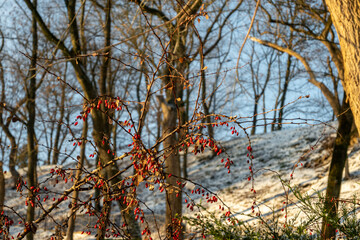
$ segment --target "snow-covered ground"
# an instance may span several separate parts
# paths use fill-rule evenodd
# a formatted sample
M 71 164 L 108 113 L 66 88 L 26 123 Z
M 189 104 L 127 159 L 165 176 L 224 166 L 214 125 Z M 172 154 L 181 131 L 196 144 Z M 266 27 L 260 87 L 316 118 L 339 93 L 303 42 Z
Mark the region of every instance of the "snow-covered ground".
M 221 161 L 222 157 L 212 157 L 210 152 L 195 156 L 189 155 L 188 164 L 188 177 L 194 183 L 188 182 L 185 187 L 186 193 L 183 197 L 184 203 L 184 215 L 190 216 L 195 213 L 186 207 L 185 199 L 199 203 L 201 198 L 202 205 L 206 207 L 208 211 L 223 215 L 229 208 L 233 215 L 242 220 L 249 221 L 256 219 L 255 214 L 260 211 L 262 216 L 278 215 L 280 220 L 285 219 L 284 202 L 288 203 L 287 219 L 293 219 L 300 210 L 298 201 L 280 179 L 299 189 L 304 194 L 312 195 L 317 192 L 325 193 L 328 169 L 331 157 L 332 142 L 335 137 L 335 124 L 302 127 L 253 136 L 250 137 L 254 157 L 252 169 L 254 173 L 254 180 L 247 180 L 250 175 L 247 155 L 249 142 L 247 138 L 239 138 L 221 143 L 233 164 L 230 175 Z M 157 191 L 151 191 L 139 188 L 138 197 L 151 211 L 142 205 L 147 220 L 154 228 L 156 224 L 161 228 L 165 218 L 165 207 L 164 194 Z M 352 178 L 342 182 L 341 199 L 352 199 L 355 194 L 360 194 L 360 163 L 359 159 L 360 153 L 358 145 L 356 145 L 350 155 L 349 161 Z M 52 212 L 49 219 L 38 226 L 39 239 L 47 239 L 55 232 L 53 221 L 61 224 L 69 210 L 69 202 L 65 202 Z M 48 207 L 52 202 L 52 198 L 58 198 L 57 192 L 71 186 L 71 180 L 67 184 L 62 181 L 55 185 L 55 179 L 50 179 L 50 169 L 56 166 L 45 166 L 38 168 L 39 182 L 44 184 L 54 192 L 44 204 Z M 6 205 L 24 216 L 26 211 L 24 205 L 25 199 L 16 190 L 8 189 L 6 194 Z M 86 225 L 94 226 L 94 219 L 86 216 L 81 213 L 78 218 L 78 224 L 76 229 L 75 239 L 91 239 L 95 236 L 80 235 L 81 230 L 86 230 Z M 205 194 L 210 191 L 216 194 L 224 202 L 209 203 L 199 194 L 191 194 L 191 190 L 205 187 Z M 16 223 L 10 232 L 15 236 L 22 228 Z M 119 220 L 119 213 L 114 206 L 112 217 Z M 5 211 L 13 217 L 15 222 L 20 220 L 9 210 Z M 152 237 L 157 240 L 156 230 L 152 229 L 154 233 Z M 255 201 L 255 213 L 252 213 L 252 206 Z M 300 222 L 303 215 L 300 214 L 296 219 Z M 219 206 L 225 206 L 225 211 L 219 210 Z M 7 181 L 9 187 L 10 177 L 7 173 Z M 42 210 L 38 209 L 36 214 L 40 214 Z M 20 173 L 25 174 L 24 169 Z M 88 196 L 82 196 L 85 200 Z

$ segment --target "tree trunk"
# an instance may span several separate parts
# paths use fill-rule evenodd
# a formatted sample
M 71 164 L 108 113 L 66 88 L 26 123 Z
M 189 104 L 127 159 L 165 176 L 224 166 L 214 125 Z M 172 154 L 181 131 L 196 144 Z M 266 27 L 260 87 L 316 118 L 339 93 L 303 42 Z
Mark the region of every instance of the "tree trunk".
M 181 193 L 179 194 L 179 190 L 178 186 L 176 182 L 177 178 L 173 176 L 169 178 L 167 175 L 166 181 L 168 185 L 166 192 L 166 225 L 167 238 L 171 239 L 178 234 L 181 234 L 174 223 L 176 221 L 180 219 L 182 215 L 182 200 Z M 178 149 L 176 148 L 177 142 L 176 134 L 174 133 L 166 138 L 163 143 L 166 172 L 165 173 L 170 174 L 177 176 L 181 176 L 180 160 L 179 158 Z M 163 113 L 163 120 L 162 125 L 163 133 L 163 137 L 166 136 L 175 130 L 177 126 L 177 110 L 174 103 L 175 100 L 171 92 L 168 96 L 169 100 L 165 101 L 163 97 L 161 96 L 158 97 Z
M 259 96 L 257 95 L 255 95 L 255 99 L 253 113 L 253 119 L 252 124 L 251 135 L 254 135 L 256 132 L 257 117 L 258 105 Z
M 183 155 L 182 174 L 183 173 L 182 177 L 186 179 L 188 176 L 187 170 L 188 154 L 188 148 L 186 144 L 184 144 L 183 151 L 184 154 Z M 182 119 L 184 120 L 183 124 L 184 123 L 188 122 L 190 99 L 190 93 L 189 89 L 186 89 L 186 97 L 185 106 L 185 110 L 183 113 L 182 111 L 183 117 Z
M 5 186 L 5 179 L 3 169 L 3 163 L 4 162 L 0 161 L 0 211 L 1 213 L 4 209 L 5 195 L 6 191 Z M 4 220 L 3 216 L 0 216 L 0 229 L 3 229 L 4 224 Z M 3 239 L 6 239 L 6 233 L 5 231 L 1 234 L 3 235 Z
M 290 81 L 290 77 L 292 60 L 291 61 L 292 56 L 288 54 L 287 59 L 287 65 L 285 77 L 285 80 L 281 97 L 280 102 L 280 107 L 278 121 L 277 130 L 281 130 L 282 128 L 283 115 L 285 102 L 287 90 L 288 90 L 288 86 Z
M 9 157 L 9 170 L 11 174 L 13 181 L 13 187 L 16 188 L 17 181 L 20 176 L 16 169 L 16 163 L 17 151 L 18 147 L 15 138 L 11 132 L 9 126 L 11 119 L 7 120 L 6 124 L 5 122 L 4 124 L 3 116 L 5 100 L 6 93 L 5 92 L 6 86 L 4 76 L 3 67 L 1 61 L 0 62 L 0 80 L 2 85 L 1 94 L 0 118 L 0 125 L 2 129 L 5 133 L 10 142 L 11 147 Z
M 26 83 L 27 88 L 26 91 L 27 98 L 26 107 L 28 112 L 27 133 L 27 137 L 28 167 L 27 175 L 28 183 L 28 196 L 27 219 L 27 225 L 29 232 L 27 235 L 28 240 L 34 240 L 34 234 L 36 231 L 36 226 L 33 226 L 33 222 L 35 215 L 35 206 L 36 202 L 34 190 L 37 186 L 37 176 L 36 172 L 37 160 L 37 149 L 36 142 L 35 125 L 36 107 L 35 103 L 36 93 L 36 72 L 37 50 L 38 46 L 37 31 L 37 26 L 35 18 L 33 14 L 32 23 L 32 56 L 28 76 L 29 80 L 29 84 Z M 37 0 L 34 0 L 33 2 L 35 9 L 37 5 Z
M 213 140 L 214 138 L 214 130 L 212 124 L 212 119 L 210 115 L 209 117 L 210 111 L 209 112 L 210 104 L 210 100 L 207 104 L 206 89 L 206 81 L 205 70 L 204 57 L 202 53 L 200 53 L 200 61 L 201 77 L 202 91 L 201 95 L 201 99 L 203 107 L 205 117 L 207 117 L 202 121 L 207 123 L 208 134 L 210 139 Z
M 349 180 L 351 178 L 349 166 L 349 159 L 347 158 L 345 162 L 344 173 L 344 180 Z
M 75 229 L 75 227 L 76 213 L 78 209 L 77 204 L 79 196 L 79 191 L 75 190 L 73 193 L 73 196 L 71 205 L 70 216 L 68 222 L 68 226 L 66 236 L 66 240 L 73 240 L 73 233 Z M 80 151 L 80 155 L 78 159 L 77 170 L 76 169 L 75 181 L 74 185 L 77 185 L 77 182 L 80 180 L 83 166 L 84 166 L 84 160 L 85 156 L 86 144 L 85 140 L 87 139 L 87 135 L 88 127 L 87 119 L 85 119 L 82 131 L 82 137 L 83 143 L 81 146 Z
M 343 86 L 349 100 L 351 109 L 354 116 L 354 120 L 358 130 L 360 130 L 360 63 L 359 65 L 360 57 L 360 14 L 359 16 L 360 8 L 360 0 L 326 0 L 326 4 L 330 13 L 337 32 L 344 63 L 344 79 L 342 79 Z
M 60 117 L 58 121 L 56 129 L 54 145 L 53 154 L 52 164 L 56 165 L 58 163 L 60 147 L 61 145 L 59 144 L 60 142 L 61 129 L 64 116 L 65 112 L 65 96 L 66 98 L 65 92 L 66 86 L 67 85 L 63 84 L 62 85 L 61 102 L 59 108 L 60 113 Z M 65 77 L 66 75 L 67 63 L 66 65 L 65 72 Z
M 3 130 L 10 141 L 11 149 L 10 148 L 9 161 L 9 170 L 11 174 L 13 182 L 13 187 L 16 188 L 16 185 L 20 176 L 20 175 L 16 169 L 16 162 L 18 145 L 17 145 L 15 137 L 14 137 L 10 131 L 9 127 L 6 125 L 2 124 L 2 118 L 1 116 L 0 123 L 1 121 L 0 125 L 1 125 Z
M 5 194 L 6 193 L 5 190 L 5 179 L 3 169 L 3 163 L 4 162 L 0 161 L 0 212 L 2 212 L 4 208 Z
M 331 224 L 330 220 L 334 220 L 337 221 L 337 217 L 338 201 L 340 195 L 342 176 L 345 164 L 347 157 L 347 152 L 350 141 L 351 128 L 353 121 L 353 117 L 348 104 L 346 101 L 346 96 L 344 96 L 341 112 L 343 113 L 338 118 L 339 124 L 336 138 L 331 162 L 328 176 L 328 180 L 326 193 L 324 207 L 324 211 L 327 216 L 323 218 L 322 231 L 322 239 L 330 239 L 335 238 L 335 232 L 336 228 Z

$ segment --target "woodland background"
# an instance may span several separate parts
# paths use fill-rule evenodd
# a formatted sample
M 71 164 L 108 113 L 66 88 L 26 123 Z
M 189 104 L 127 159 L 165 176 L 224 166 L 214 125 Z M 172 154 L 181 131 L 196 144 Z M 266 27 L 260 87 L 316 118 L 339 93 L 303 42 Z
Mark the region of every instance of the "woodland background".
M 187 183 L 195 184 L 207 200 L 219 202 L 216 193 L 209 191 L 201 182 L 195 183 L 188 175 L 188 157 L 205 152 L 209 158 L 219 158 L 229 174 L 238 174 L 230 170 L 234 162 L 220 142 L 243 138 L 248 142 L 244 158 L 248 163 L 248 180 L 254 185 L 256 181 L 256 157 L 251 140 L 255 134 L 279 131 L 304 125 L 333 126 L 337 131 L 331 153 L 331 163 L 323 208 L 321 236 L 325 240 L 336 235 L 337 228 L 332 219 L 336 219 L 343 169 L 348 180 L 351 176 L 346 153 L 358 136 L 350 108 L 342 87 L 345 71 L 344 62 L 337 34 L 325 1 L 310 0 L 252 1 L 248 0 L 188 1 L 176 0 L 172 1 L 75 0 L 54 1 L 50 0 L 1 0 L 0 5 L 0 55 L 1 104 L 0 109 L 1 170 L 0 179 L 0 202 L 3 212 L 1 222 L 3 238 L 11 238 L 13 224 L 23 226 L 17 238 L 34 239 L 38 224 L 49 219 L 52 213 L 61 203 L 69 206 L 64 223 L 52 222 L 59 230 L 53 239 L 72 239 L 77 214 L 84 209 L 98 220 L 92 232 L 98 240 L 111 236 L 130 239 L 155 237 L 149 227 L 137 224 L 145 221 L 144 212 L 146 205 L 136 194 L 139 189 L 153 189 L 165 193 L 165 220 L 162 224 L 167 239 L 184 239 L 187 233 L 183 231 L 182 203 L 189 201 L 188 209 L 196 205 L 183 190 Z M 12 176 L 7 182 L 23 196 L 27 211 L 21 214 L 5 205 L 6 190 L 3 171 Z M 68 188 L 56 188 L 57 198 L 48 197 L 56 191 L 47 188 L 50 181 L 72 183 Z M 49 166 L 50 175 L 40 181 L 36 168 Z M 120 210 L 123 219 L 115 224 L 110 217 L 115 208 Z M 43 205 L 48 199 L 53 201 L 51 205 Z M 225 216 L 233 216 L 229 208 Z

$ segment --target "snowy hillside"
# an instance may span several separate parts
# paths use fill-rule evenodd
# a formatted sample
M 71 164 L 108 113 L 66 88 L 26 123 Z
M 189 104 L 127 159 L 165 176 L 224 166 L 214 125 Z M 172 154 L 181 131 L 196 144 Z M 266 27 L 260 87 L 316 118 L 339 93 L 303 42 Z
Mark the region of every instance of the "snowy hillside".
M 256 211 L 260 211 L 263 216 L 279 214 L 280 218 L 285 214 L 282 210 L 288 188 L 282 185 L 279 177 L 286 181 L 291 179 L 290 186 L 298 186 L 301 191 L 310 195 L 317 191 L 324 192 L 326 187 L 328 166 L 331 158 L 331 144 L 335 136 L 335 130 L 332 126 L 319 125 L 315 126 L 296 128 L 254 136 L 250 138 L 254 156 L 252 169 L 254 173 L 254 181 L 249 181 L 249 166 L 247 155 L 247 147 L 249 143 L 247 138 L 240 138 L 227 142 L 221 143 L 233 162 L 230 175 L 219 157 L 210 157 L 210 152 L 195 156 L 189 155 L 188 174 L 192 182 L 196 183 L 217 194 L 219 197 L 237 218 L 247 221 L 252 221 L 256 217 L 252 212 L 253 201 L 256 201 Z M 149 210 L 143 205 L 147 220 L 152 227 L 159 226 L 162 233 L 165 210 L 164 194 L 158 192 L 145 189 L 139 191 L 139 199 L 145 203 Z M 350 155 L 349 161 L 352 178 L 343 182 L 341 198 L 351 199 L 356 194 L 360 195 L 360 151 L 354 151 Z M 183 196 L 184 204 L 184 215 L 194 214 L 186 206 L 185 200 L 199 202 L 201 198 L 202 203 L 208 210 L 224 214 L 219 209 L 219 203 L 209 204 L 199 194 L 191 194 L 191 190 L 201 188 L 188 181 L 185 188 L 187 193 Z M 54 192 L 45 203 L 51 204 L 53 198 L 57 198 L 55 192 L 59 192 L 65 187 L 65 183 L 61 182 L 55 186 L 55 179 L 47 180 L 50 175 L 50 170 L 56 166 L 46 166 L 38 169 L 39 182 L 45 182 L 49 189 Z M 16 190 L 7 189 L 6 204 L 24 216 L 26 211 L 24 207 L 25 198 L 20 196 Z M 81 231 L 91 230 L 95 220 L 81 213 L 77 219 L 78 223 L 76 227 L 76 239 L 93 239 L 95 235 L 80 235 Z M 41 234 L 41 239 L 46 239 L 54 233 L 54 226 L 52 218 L 39 225 L 37 235 Z M 65 202 L 50 215 L 57 223 L 61 224 L 69 210 L 68 203 Z M 297 201 L 290 192 L 288 202 L 289 208 L 287 219 L 293 218 L 299 210 L 295 208 Z M 112 216 L 118 223 L 119 213 L 117 207 L 114 207 Z M 15 237 L 21 229 L 16 223 L 11 232 Z M 19 221 L 18 217 L 6 209 L 9 215 L 13 217 L 15 222 Z M 157 230 L 153 229 L 153 238 L 158 239 Z M 10 177 L 7 173 L 7 182 L 10 187 Z M 68 181 L 67 187 L 71 187 L 71 181 Z M 64 168 L 73 168 L 73 166 L 64 166 Z M 82 196 L 83 200 L 89 196 Z M 21 174 L 26 173 L 22 169 Z M 354 149 L 359 149 L 356 145 Z M 39 215 L 42 210 L 38 210 Z

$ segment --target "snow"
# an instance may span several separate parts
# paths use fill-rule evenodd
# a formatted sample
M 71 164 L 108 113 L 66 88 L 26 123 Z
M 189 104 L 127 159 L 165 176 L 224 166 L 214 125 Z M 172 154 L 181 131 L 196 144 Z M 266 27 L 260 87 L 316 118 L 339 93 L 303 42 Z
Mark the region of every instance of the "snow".
M 230 159 L 233 163 L 230 175 L 219 157 L 211 157 L 209 151 L 197 156 L 188 155 L 188 174 L 191 181 L 186 184 L 183 200 L 190 199 L 205 206 L 209 212 L 215 212 L 219 216 L 229 209 L 234 216 L 241 220 L 252 221 L 257 219 L 251 208 L 255 200 L 255 213 L 259 211 L 263 217 L 270 216 L 277 214 L 283 222 L 285 220 L 284 201 L 288 201 L 287 219 L 291 219 L 296 217 L 296 221 L 303 221 L 304 214 L 298 215 L 301 205 L 291 192 L 288 186 L 282 184 L 280 178 L 291 186 L 296 187 L 304 194 L 316 196 L 318 192 L 324 195 L 327 182 L 327 174 L 331 156 L 331 146 L 330 142 L 335 136 L 335 124 L 301 127 L 252 136 L 250 138 L 254 156 L 253 163 L 254 181 L 247 181 L 250 175 L 247 154 L 247 147 L 250 141 L 246 138 L 238 138 L 221 143 Z M 155 219 L 159 226 L 163 225 L 165 217 L 165 207 L 164 194 L 156 190 L 150 191 L 139 185 L 138 198 L 147 205 L 141 204 L 141 206 L 151 227 L 155 228 Z M 360 145 L 355 145 L 349 156 L 349 161 L 352 178 L 342 182 L 341 199 L 351 199 L 360 191 Z M 71 180 L 66 184 L 62 181 L 55 185 L 55 179 L 50 178 L 50 170 L 57 166 L 44 166 L 38 168 L 39 183 L 48 187 L 52 192 L 44 204 L 45 208 L 51 206 L 53 197 L 57 198 L 63 189 L 71 187 Z M 24 206 L 25 196 L 21 196 L 16 190 L 8 188 L 6 194 L 6 205 L 18 212 L 21 216 L 25 216 L 26 210 Z M 93 239 L 94 235 L 88 236 L 81 233 L 82 229 L 86 231 L 86 223 L 93 226 L 94 220 L 80 213 L 77 219 L 78 223 L 74 239 Z M 49 219 L 38 226 L 37 236 L 41 239 L 48 239 L 54 232 L 53 220 Z M 193 189 L 206 187 L 205 195 L 208 191 L 216 194 L 224 202 L 209 203 L 199 194 L 190 194 Z M 69 211 L 68 203 L 64 202 L 49 215 L 58 223 L 62 223 Z M 11 229 L 11 233 L 15 236 L 23 229 L 16 223 Z M 190 211 L 184 202 L 183 214 L 192 217 L 195 211 Z M 120 214 L 115 206 L 112 215 L 117 222 Z M 7 214 L 13 217 L 15 222 L 20 220 L 10 210 L 6 210 Z M 157 231 L 152 229 L 154 239 L 158 239 Z M 7 185 L 10 186 L 10 176 L 6 173 Z M 85 200 L 93 192 L 80 196 Z M 27 169 L 21 169 L 20 174 L 25 175 Z M 219 205 L 226 207 L 224 211 L 219 211 Z M 256 190 L 256 194 L 251 191 L 252 187 Z M 37 210 L 37 214 L 41 214 L 41 210 Z M 162 226 L 159 232 L 163 231 Z

